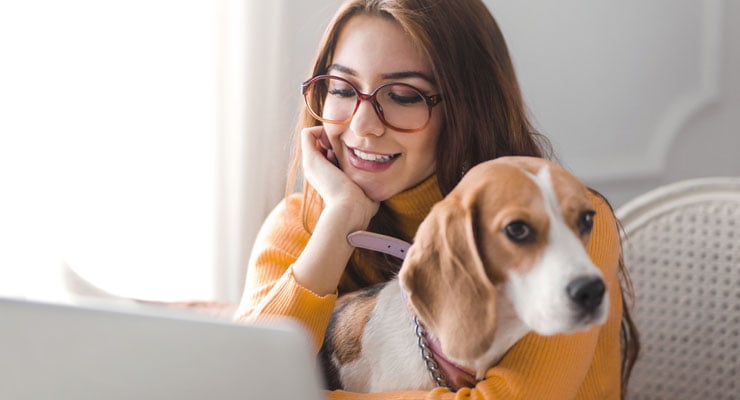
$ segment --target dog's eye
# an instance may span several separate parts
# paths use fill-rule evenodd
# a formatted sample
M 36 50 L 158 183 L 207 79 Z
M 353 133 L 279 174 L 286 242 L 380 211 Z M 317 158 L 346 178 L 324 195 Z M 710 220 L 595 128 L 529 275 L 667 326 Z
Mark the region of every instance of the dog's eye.
M 505 233 L 509 239 L 515 242 L 520 243 L 526 242 L 530 241 L 534 239 L 534 230 L 527 224 L 523 221 L 518 221 L 513 222 L 509 224 L 505 227 Z
M 577 224 L 577 226 L 581 234 L 586 234 L 590 233 L 593 227 L 594 219 L 595 212 L 591 209 L 580 214 Z

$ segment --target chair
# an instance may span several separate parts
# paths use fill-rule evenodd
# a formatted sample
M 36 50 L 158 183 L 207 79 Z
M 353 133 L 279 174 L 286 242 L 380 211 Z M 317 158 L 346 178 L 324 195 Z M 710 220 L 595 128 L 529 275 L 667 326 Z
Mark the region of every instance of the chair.
M 638 197 L 618 209 L 616 213 L 623 226 L 623 248 L 626 265 L 631 275 L 636 297 L 633 315 L 640 334 L 642 350 L 632 374 L 628 398 L 634 400 L 663 399 L 698 399 L 703 400 L 740 399 L 740 177 L 694 179 L 663 186 Z

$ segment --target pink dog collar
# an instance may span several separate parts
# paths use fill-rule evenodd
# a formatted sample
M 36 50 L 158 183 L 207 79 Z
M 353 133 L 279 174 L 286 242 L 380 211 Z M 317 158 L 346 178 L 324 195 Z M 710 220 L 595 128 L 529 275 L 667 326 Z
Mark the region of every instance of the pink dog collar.
M 468 368 L 462 366 L 447 358 L 442 351 L 439 344 L 435 338 L 427 338 L 426 343 L 433 358 L 442 373 L 447 385 L 452 391 L 456 391 L 464 387 L 473 387 L 477 384 L 478 380 L 474 371 Z M 417 318 L 417 330 L 420 325 Z
M 348 235 L 347 238 L 350 244 L 357 247 L 380 252 L 396 257 L 403 260 L 406 256 L 410 244 L 402 240 L 392 237 L 366 231 L 357 231 Z

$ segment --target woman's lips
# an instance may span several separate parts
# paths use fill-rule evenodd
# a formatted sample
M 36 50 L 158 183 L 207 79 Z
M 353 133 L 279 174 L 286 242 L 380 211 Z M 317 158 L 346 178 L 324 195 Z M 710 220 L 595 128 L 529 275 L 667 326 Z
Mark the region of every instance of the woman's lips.
M 354 167 L 361 170 L 373 172 L 378 172 L 383 171 L 389 168 L 401 154 L 400 153 L 392 154 L 388 154 L 374 153 L 348 147 L 348 156 L 350 164 Z

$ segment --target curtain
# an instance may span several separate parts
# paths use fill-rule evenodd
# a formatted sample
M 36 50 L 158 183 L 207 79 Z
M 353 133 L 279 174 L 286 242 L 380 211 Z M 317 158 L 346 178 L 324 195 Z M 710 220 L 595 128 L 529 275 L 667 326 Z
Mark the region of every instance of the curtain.
M 291 145 L 299 108 L 302 103 L 299 84 L 308 77 L 313 56 L 321 36 L 339 1 L 311 0 L 296 2 L 285 0 L 264 1 L 224 0 L 220 4 L 220 43 L 219 72 L 221 76 L 220 95 L 220 139 L 218 145 L 218 185 L 215 283 L 217 296 L 223 301 L 238 301 L 241 296 L 250 252 L 261 223 L 270 211 L 284 197 L 285 179 L 292 152 Z

